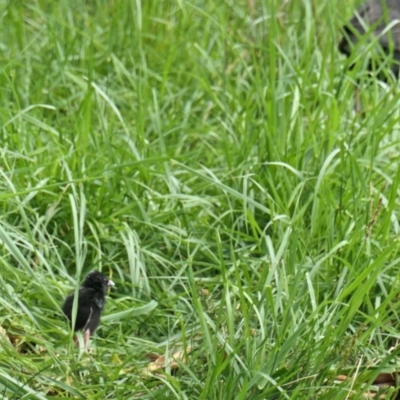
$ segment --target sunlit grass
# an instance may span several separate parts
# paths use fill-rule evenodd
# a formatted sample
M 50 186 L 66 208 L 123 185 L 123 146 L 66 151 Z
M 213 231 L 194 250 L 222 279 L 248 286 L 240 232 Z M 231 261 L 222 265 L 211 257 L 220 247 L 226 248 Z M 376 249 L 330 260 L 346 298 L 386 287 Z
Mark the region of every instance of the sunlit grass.
M 97 0 L 85 2 L 17 1 L 0 2 L 0 119 L 1 129 L 0 162 L 1 241 L 0 288 L 0 397 L 11 399 L 88 398 L 93 399 L 332 399 L 361 398 L 364 385 L 383 369 L 397 369 L 397 350 L 388 352 L 398 341 L 398 210 L 400 134 L 398 84 L 381 82 L 368 75 L 362 62 L 352 69 L 336 49 L 345 15 L 336 3 L 256 1 L 252 10 L 247 2 L 158 1 L 154 2 Z M 75 349 L 60 309 L 63 299 L 92 268 L 111 275 L 117 286 L 110 292 L 102 322 L 88 355 Z M 170 359 L 177 350 L 183 350 L 178 369 L 169 365 L 152 374 L 148 370 L 152 354 Z M 339 374 L 353 375 L 358 367 L 363 379 L 339 384 L 333 380 Z

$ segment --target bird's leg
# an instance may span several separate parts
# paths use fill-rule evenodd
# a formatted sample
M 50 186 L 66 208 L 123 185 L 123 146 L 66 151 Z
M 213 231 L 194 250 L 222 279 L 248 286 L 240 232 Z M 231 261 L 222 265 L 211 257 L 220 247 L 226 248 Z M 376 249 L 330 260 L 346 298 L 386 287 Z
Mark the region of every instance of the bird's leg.
M 91 319 L 93 311 L 93 310 L 92 306 L 90 309 L 90 313 L 84 328 L 83 330 L 84 348 L 86 352 L 88 349 L 89 342 L 90 338 L 90 328 L 86 328 L 89 323 Z
M 88 347 L 90 339 L 90 330 L 89 328 L 85 330 L 83 335 L 84 343 L 84 347 L 85 351 L 88 351 Z
M 78 335 L 76 334 L 74 334 L 73 339 L 76 347 L 79 349 L 81 348 L 80 346 L 80 342 L 81 343 Z M 84 348 L 86 352 L 86 344 L 85 339 L 86 341 L 85 333 L 83 338 L 84 340 Z

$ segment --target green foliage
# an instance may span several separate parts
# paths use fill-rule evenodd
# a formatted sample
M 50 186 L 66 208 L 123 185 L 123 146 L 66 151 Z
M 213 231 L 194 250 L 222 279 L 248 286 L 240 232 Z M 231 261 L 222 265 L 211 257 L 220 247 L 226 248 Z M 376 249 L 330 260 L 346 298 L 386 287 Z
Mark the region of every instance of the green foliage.
M 397 351 L 389 353 L 398 335 L 397 288 L 399 277 L 398 213 L 400 135 L 398 83 L 392 77 L 385 83 L 368 74 L 362 61 L 353 68 L 336 50 L 343 18 L 340 2 L 254 0 L 254 10 L 249 1 L 126 0 L 0 1 L 0 245 L 0 326 L 7 334 L 0 337 L 0 394 L 6 399 L 278 399 L 331 399 L 362 398 L 363 382 L 370 383 L 379 371 L 396 367 Z M 112 274 L 116 287 L 109 296 L 103 321 L 90 354 L 81 354 L 74 347 L 60 308 L 63 299 L 92 268 Z M 166 368 L 151 376 L 146 371 L 149 353 L 172 355 L 177 348 L 188 350 L 178 369 Z M 333 378 L 344 371 L 351 376 L 360 366 L 363 380 L 336 384 Z

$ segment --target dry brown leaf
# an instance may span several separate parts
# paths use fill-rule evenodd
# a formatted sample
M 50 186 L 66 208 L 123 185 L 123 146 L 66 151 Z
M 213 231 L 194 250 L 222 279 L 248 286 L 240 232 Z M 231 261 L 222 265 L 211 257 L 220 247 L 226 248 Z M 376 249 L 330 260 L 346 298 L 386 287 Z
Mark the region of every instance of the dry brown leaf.
M 150 359 L 152 361 L 156 361 L 160 356 L 161 358 L 161 354 L 153 353 L 150 353 L 146 354 L 146 357 Z
M 147 366 L 142 372 L 146 375 L 151 375 L 157 371 L 167 368 L 170 368 L 171 370 L 175 370 L 179 368 L 179 364 L 186 362 L 186 356 L 192 351 L 192 347 L 188 346 L 185 350 L 180 350 L 173 353 L 170 357 L 166 357 L 165 355 L 161 355 L 154 359 L 155 354 L 148 354 L 147 356 L 155 361 L 150 362 Z
M 9 342 L 10 342 L 10 340 L 7 334 L 6 328 L 5 330 L 4 328 L 0 326 L 0 339 L 3 339 Z
M 0 350 L 2 347 L 1 343 L 3 342 L 3 346 L 4 346 L 6 342 L 7 344 L 12 345 L 12 344 L 9 337 L 8 336 L 6 329 L 0 326 Z
M 396 393 L 394 398 L 393 395 L 388 398 L 386 393 L 379 395 L 379 391 L 383 389 L 388 389 L 396 387 L 399 387 L 400 383 L 400 374 L 396 371 L 392 373 L 379 373 L 372 383 L 377 390 L 372 389 L 372 388 L 362 395 L 366 399 L 376 399 L 374 398 L 389 400 L 400 400 L 400 390 Z M 351 377 L 344 375 L 335 376 L 335 380 L 344 382 L 342 381 L 350 380 Z
M 26 337 L 20 334 L 11 334 L 7 335 L 8 339 L 18 352 L 23 353 L 29 353 L 33 352 L 38 353 L 42 353 L 47 351 L 46 347 L 45 347 L 34 342 L 29 341 Z

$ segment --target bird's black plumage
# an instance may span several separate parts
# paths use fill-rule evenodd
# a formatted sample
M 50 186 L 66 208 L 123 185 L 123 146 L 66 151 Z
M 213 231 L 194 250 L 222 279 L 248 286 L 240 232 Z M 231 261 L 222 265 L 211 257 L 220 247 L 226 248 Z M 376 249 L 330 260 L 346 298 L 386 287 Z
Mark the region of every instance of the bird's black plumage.
M 400 0 L 368 0 L 360 7 L 350 21 L 344 28 L 344 36 L 339 45 L 340 51 L 350 56 L 354 46 L 361 42 L 366 44 L 373 41 L 377 44 L 371 47 L 379 52 L 392 55 L 393 59 L 391 66 L 393 73 L 397 76 L 399 75 L 400 65 Z M 380 46 L 380 51 L 376 46 Z M 363 36 L 367 34 L 367 38 Z
M 99 271 L 91 271 L 86 277 L 78 293 L 78 302 L 74 331 L 84 330 L 84 337 L 85 347 L 87 347 L 90 335 L 94 333 L 100 322 L 101 315 L 104 309 L 106 292 L 109 287 L 114 285 L 114 283 Z M 62 311 L 72 325 L 72 317 L 74 298 L 75 293 L 71 293 L 66 299 L 62 307 Z

